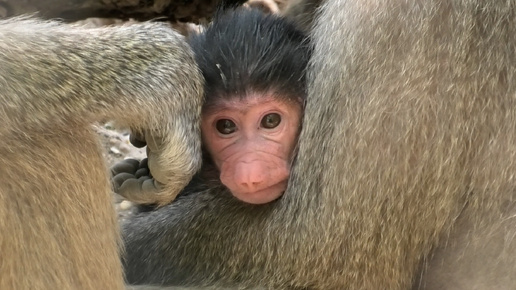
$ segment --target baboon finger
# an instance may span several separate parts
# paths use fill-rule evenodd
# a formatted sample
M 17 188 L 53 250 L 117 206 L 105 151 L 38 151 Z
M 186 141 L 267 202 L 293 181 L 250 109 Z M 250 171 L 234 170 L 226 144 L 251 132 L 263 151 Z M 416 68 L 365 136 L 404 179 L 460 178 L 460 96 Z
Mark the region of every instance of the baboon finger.
M 116 174 L 112 178 L 112 184 L 114 192 L 120 194 L 120 189 L 124 182 L 131 179 L 135 179 L 135 175 L 130 173 L 124 172 Z
M 114 165 L 110 168 L 111 174 L 113 176 L 115 176 L 120 173 L 129 173 L 133 174 L 134 173 L 140 168 L 140 164 L 141 162 L 135 159 L 126 159 L 124 160 L 119 162 Z
M 140 163 L 139 168 L 148 168 L 148 158 L 145 158 L 141 160 Z
M 118 193 L 127 199 L 134 202 L 141 204 L 153 204 L 157 202 L 156 196 L 162 191 L 162 186 L 157 180 L 153 179 L 148 176 L 143 176 L 137 179 L 136 178 L 126 179 L 118 189 Z
M 137 178 L 139 178 L 147 176 L 151 178 L 153 177 L 150 174 L 150 172 L 148 168 L 141 168 L 143 167 L 140 168 L 135 172 L 134 176 Z
M 140 148 L 145 147 L 147 144 L 145 140 L 145 136 L 141 133 L 137 132 L 131 132 L 129 139 L 130 143 L 135 147 Z

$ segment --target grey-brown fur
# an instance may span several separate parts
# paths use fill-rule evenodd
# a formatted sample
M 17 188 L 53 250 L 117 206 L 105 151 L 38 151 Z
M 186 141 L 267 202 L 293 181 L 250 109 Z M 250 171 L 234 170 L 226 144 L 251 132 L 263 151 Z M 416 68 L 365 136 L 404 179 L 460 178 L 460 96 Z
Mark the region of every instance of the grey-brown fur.
M 128 280 L 136 284 L 202 285 L 305 289 L 516 289 L 515 193 L 516 151 L 516 39 L 516 1 L 357 1 L 335 0 L 324 4 L 313 30 L 315 49 L 309 77 L 309 92 L 297 158 L 286 194 L 276 202 L 261 206 L 245 205 L 235 200 L 222 188 L 197 189 L 165 207 L 135 216 L 121 227 L 127 250 L 124 263 Z
M 288 19 L 296 23 L 299 28 L 307 32 L 312 30 L 313 26 L 317 19 L 317 11 L 321 5 L 323 1 L 321 0 L 289 0 L 286 5 L 281 14 Z
M 119 125 L 140 129 L 152 129 L 154 137 L 160 138 L 160 163 L 172 177 L 159 196 L 140 194 L 138 198 L 168 203 L 189 180 L 200 164 L 200 146 L 199 121 L 202 98 L 203 82 L 190 50 L 183 38 L 163 25 L 150 23 L 114 28 L 89 29 L 23 18 L 0 21 L 0 162 L 0 289 L 123 289 L 123 275 L 119 258 L 119 238 L 108 175 L 96 138 L 90 127 L 91 122 L 113 118 Z

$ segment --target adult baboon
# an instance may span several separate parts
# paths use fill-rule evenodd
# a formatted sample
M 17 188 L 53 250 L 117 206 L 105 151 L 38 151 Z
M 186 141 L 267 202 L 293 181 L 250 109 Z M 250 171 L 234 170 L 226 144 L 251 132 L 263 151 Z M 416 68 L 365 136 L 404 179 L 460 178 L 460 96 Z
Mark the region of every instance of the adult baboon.
M 515 189 L 516 155 L 516 45 L 516 1 L 384 1 L 370 0 L 356 1 L 336 0 L 325 3 L 313 29 L 314 53 L 310 70 L 308 96 L 296 163 L 292 170 L 287 191 L 278 201 L 259 206 L 246 205 L 232 198 L 223 187 L 190 188 L 176 202 L 153 211 L 140 213 L 129 219 L 122 227 L 125 246 L 124 265 L 128 281 L 134 284 L 261 287 L 274 288 L 354 289 L 461 288 L 516 289 Z
M 158 24 L 145 24 L 114 28 L 88 29 L 26 19 L 13 19 L 0 22 L 0 148 L 0 289 L 122 289 L 124 280 L 118 250 L 119 235 L 107 172 L 95 135 L 89 125 L 95 120 L 114 119 L 123 126 L 153 129 L 153 137 L 159 138 L 164 154 L 158 162 L 174 179 L 160 196 L 150 197 L 159 203 L 166 203 L 175 198 L 175 194 L 187 183 L 200 164 L 199 120 L 203 83 L 191 51 L 181 36 Z

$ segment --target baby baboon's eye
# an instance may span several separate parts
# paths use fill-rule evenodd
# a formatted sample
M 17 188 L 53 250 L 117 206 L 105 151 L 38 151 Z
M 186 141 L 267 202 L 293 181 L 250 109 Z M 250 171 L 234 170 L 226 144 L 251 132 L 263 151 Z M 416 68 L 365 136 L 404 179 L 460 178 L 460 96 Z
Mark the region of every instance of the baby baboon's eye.
M 270 113 L 272 114 L 268 114 L 262 118 L 261 123 L 261 125 L 263 128 L 270 129 L 277 127 L 281 122 L 281 117 L 279 114 L 275 113 Z
M 236 131 L 236 125 L 232 120 L 226 119 L 221 119 L 216 122 L 216 130 L 222 134 L 227 135 L 232 133 Z

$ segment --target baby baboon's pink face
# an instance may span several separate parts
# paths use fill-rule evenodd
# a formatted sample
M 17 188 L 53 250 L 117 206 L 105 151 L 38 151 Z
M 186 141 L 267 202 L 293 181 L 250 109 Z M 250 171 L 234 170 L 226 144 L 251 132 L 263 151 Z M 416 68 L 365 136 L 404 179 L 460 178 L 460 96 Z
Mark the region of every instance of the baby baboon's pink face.
M 255 204 L 262 204 L 270 202 L 280 197 L 286 189 L 290 170 L 290 165 L 300 127 L 302 112 L 302 106 L 297 102 L 280 101 L 270 95 L 255 94 L 247 97 L 243 100 L 236 98 L 232 100 L 223 100 L 203 112 L 202 131 L 203 141 L 213 160 L 220 172 L 220 180 L 232 193 L 235 197 L 245 202 Z

